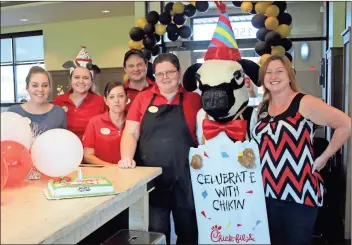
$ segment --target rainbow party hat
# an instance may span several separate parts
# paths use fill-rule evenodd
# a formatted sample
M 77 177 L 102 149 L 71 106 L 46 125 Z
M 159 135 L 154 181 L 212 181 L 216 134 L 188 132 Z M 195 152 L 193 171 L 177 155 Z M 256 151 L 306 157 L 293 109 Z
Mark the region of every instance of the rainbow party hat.
M 83 62 L 92 62 L 92 60 L 89 55 L 85 46 L 81 46 L 81 50 L 80 51 L 75 59 L 75 61 L 80 62 L 80 61 Z
M 218 20 L 217 26 L 214 33 L 204 57 L 204 60 L 228 60 L 239 61 L 241 58 L 232 28 L 230 20 L 228 15 L 226 12 L 226 6 L 223 2 L 215 1 L 216 6 L 217 6 L 221 13 L 221 14 Z

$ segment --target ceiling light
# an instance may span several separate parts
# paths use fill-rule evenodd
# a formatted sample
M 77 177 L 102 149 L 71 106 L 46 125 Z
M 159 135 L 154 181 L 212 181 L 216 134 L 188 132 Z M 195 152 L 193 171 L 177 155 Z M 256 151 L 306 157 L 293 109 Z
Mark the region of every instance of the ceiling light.
M 107 10 L 104 10 L 100 12 L 104 13 L 109 13 L 111 11 Z
M 27 20 L 29 19 L 23 18 L 21 19 L 20 20 L 20 21 L 25 22 L 29 21 Z

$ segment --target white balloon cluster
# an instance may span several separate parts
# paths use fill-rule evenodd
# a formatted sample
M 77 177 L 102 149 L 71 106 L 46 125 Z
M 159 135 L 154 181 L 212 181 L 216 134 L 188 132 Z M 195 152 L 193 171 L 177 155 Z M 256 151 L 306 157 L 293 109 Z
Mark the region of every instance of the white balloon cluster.
M 83 146 L 79 138 L 75 134 L 68 130 L 64 129 L 51 129 L 41 134 L 34 138 L 30 125 L 31 121 L 27 118 L 12 112 L 1 112 L 1 141 L 15 141 L 23 145 L 30 151 L 33 164 L 36 169 L 42 173 L 50 177 L 61 177 L 72 173 L 78 168 L 83 158 Z
M 32 143 L 32 133 L 30 125 L 30 120 L 25 118 L 18 114 L 13 112 L 2 112 L 1 115 L 1 141 L 9 140 L 18 142 L 19 143 L 23 145 L 29 150 Z

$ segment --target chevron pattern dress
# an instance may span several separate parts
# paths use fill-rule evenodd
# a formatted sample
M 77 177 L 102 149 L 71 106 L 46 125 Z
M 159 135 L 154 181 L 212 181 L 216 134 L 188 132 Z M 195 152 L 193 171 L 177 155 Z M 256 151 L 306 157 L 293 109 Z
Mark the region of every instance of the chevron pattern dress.
M 316 127 L 314 123 L 300 114 L 299 109 L 300 102 L 304 94 L 300 93 L 295 96 L 287 110 L 279 115 L 272 117 L 268 114 L 267 109 L 263 109 L 259 116 L 258 121 L 253 130 L 252 135 L 259 147 L 261 162 L 263 183 L 266 197 L 281 200 L 290 201 L 315 207 L 319 207 L 323 205 L 323 180 L 320 174 L 316 170 L 312 175 L 312 166 L 314 161 L 313 144 L 313 138 Z

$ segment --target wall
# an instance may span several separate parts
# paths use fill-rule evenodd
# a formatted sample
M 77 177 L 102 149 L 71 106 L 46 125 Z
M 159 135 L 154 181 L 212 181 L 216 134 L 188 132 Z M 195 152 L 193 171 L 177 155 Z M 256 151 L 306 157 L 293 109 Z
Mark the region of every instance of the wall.
M 128 48 L 127 43 L 129 39 L 128 32 L 135 22 L 135 16 L 126 16 L 121 17 L 94 19 L 43 24 L 20 26 L 5 28 L 1 28 L 1 33 L 6 33 L 27 31 L 34 30 L 43 30 L 44 40 L 44 56 L 46 69 L 51 70 L 62 70 L 62 64 L 66 61 L 75 58 L 79 51 L 81 45 L 87 46 L 88 52 L 95 64 L 102 68 L 122 67 L 123 59 L 124 54 Z
M 346 14 L 346 6 L 345 2 L 329 2 L 329 20 L 330 18 L 329 25 L 329 41 L 328 43 L 329 47 L 342 47 L 343 45 L 343 39 L 341 35 L 341 34 L 345 28 Z

